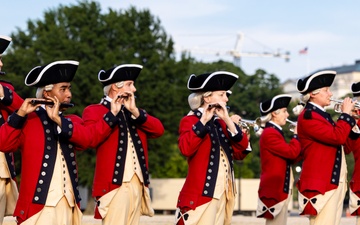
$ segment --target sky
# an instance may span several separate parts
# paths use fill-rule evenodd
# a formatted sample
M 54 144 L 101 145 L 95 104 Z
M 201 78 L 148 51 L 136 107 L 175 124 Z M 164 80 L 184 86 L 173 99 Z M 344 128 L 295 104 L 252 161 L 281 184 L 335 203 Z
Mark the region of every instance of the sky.
M 249 75 L 254 74 L 257 69 L 262 69 L 271 74 L 275 75 L 283 82 L 289 79 L 297 79 L 317 70 L 354 64 L 356 60 L 360 60 L 360 22 L 359 17 L 360 1 L 354 0 L 335 1 L 313 0 L 294 1 L 284 0 L 247 0 L 150 0 L 98 0 L 104 13 L 108 13 L 108 7 L 117 10 L 126 10 L 132 5 L 139 10 L 148 9 L 154 16 L 159 18 L 166 33 L 173 38 L 178 56 L 182 50 L 190 51 L 192 56 L 198 61 L 207 62 L 212 62 L 220 60 L 235 62 L 231 51 L 245 54 L 240 59 L 240 67 Z M 78 4 L 73 0 L 52 0 L 34 1 L 13 0 L 1 2 L 1 9 L 0 20 L 1 26 L 0 35 L 9 35 L 19 29 L 25 31 L 27 20 L 43 20 L 44 12 L 57 8 L 60 4 L 65 5 Z M 284 57 L 287 51 L 291 54 L 288 63 L 283 57 L 272 57 L 278 53 Z M 235 49 L 239 34 L 243 37 L 240 45 Z M 304 48 L 308 48 L 306 54 L 299 54 Z M 244 53 L 256 54 L 256 57 L 250 57 Z M 264 57 L 270 53 L 271 57 Z

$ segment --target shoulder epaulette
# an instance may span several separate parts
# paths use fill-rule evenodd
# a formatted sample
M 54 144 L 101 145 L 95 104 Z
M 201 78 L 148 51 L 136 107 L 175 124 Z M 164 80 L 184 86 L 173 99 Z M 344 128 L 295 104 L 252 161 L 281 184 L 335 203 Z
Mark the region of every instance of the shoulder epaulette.
M 304 119 L 311 119 L 312 117 L 312 110 L 310 109 L 306 109 L 306 111 L 304 113 Z

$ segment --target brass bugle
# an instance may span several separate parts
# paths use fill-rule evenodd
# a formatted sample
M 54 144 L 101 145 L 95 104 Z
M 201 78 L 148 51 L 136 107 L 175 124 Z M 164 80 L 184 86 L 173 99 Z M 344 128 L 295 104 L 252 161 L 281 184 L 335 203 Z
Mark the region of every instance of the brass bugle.
M 33 105 L 41 104 L 48 105 L 54 105 L 54 102 L 41 100 L 31 100 L 30 104 L 31 103 Z M 69 108 L 74 107 L 74 104 L 72 103 L 61 103 L 60 106 L 60 108 Z
M 342 113 L 341 107 L 343 102 L 343 100 L 336 99 L 332 98 L 330 98 L 330 102 L 331 101 L 335 102 L 334 109 L 335 112 L 338 113 Z M 355 102 L 355 107 L 360 108 L 360 104 L 359 102 Z
M 294 132 L 295 127 L 297 126 L 297 122 L 292 121 L 288 119 L 285 120 L 289 123 L 289 127 L 288 127 L 291 132 Z
M 251 126 L 252 127 L 254 131 L 255 132 L 256 132 L 260 129 L 261 125 L 261 118 L 256 118 L 255 120 L 251 120 L 243 119 L 240 120 L 238 125 L 244 129 L 245 129 L 248 134 Z

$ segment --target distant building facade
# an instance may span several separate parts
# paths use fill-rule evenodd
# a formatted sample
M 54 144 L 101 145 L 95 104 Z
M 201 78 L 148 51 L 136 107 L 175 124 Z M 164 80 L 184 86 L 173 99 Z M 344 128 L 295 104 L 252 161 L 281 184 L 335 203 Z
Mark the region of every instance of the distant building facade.
M 360 60 L 356 60 L 354 65 L 346 65 L 337 67 L 325 68 L 320 70 L 332 70 L 338 72 L 331 87 L 331 89 L 334 98 L 338 99 L 342 99 L 346 95 L 351 93 L 350 87 L 352 83 L 360 81 Z M 296 85 L 298 79 L 287 79 L 282 85 L 284 93 L 292 95 L 294 101 L 299 101 L 300 95 L 297 90 Z

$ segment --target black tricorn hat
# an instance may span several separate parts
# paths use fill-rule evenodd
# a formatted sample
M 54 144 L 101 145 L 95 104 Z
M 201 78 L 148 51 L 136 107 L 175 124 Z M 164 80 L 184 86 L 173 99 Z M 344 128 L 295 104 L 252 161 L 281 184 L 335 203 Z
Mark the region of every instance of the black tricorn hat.
M 301 79 L 298 80 L 296 85 L 298 90 L 301 94 L 306 94 L 317 89 L 324 87 L 330 87 L 334 80 L 336 73 L 336 71 L 331 71 L 327 70 L 325 71 L 321 71 L 310 75 L 305 78 Z
M 99 81 L 105 86 L 118 82 L 130 80 L 135 81 L 140 73 L 143 67 L 142 65 L 134 64 L 124 64 L 122 65 L 116 66 L 106 71 L 104 70 L 99 71 L 98 76 Z
M 267 114 L 277 110 L 288 106 L 292 97 L 290 96 L 292 95 L 283 94 L 282 94 L 274 96 L 272 99 L 269 99 L 260 103 L 260 112 L 261 116 L 267 115 Z
M 351 86 L 351 90 L 353 94 L 354 97 L 356 97 L 360 96 L 360 82 L 356 82 L 358 83 L 353 83 Z
M 193 74 L 189 77 L 187 85 L 187 87 L 190 91 L 197 92 L 215 91 L 222 90 L 229 90 L 234 84 L 238 78 L 238 75 L 235 74 L 230 72 L 222 71 L 218 71 L 216 72 L 203 74 L 196 76 Z
M 46 65 L 34 67 L 27 75 L 25 79 L 25 84 L 28 86 L 43 87 L 50 84 L 54 84 L 64 82 L 71 82 L 78 68 L 79 62 L 70 60 L 64 60 L 60 61 L 56 61 Z
M 12 39 L 10 37 L 6 36 L 0 35 L 0 55 L 3 54 L 4 51 L 6 50 L 10 43 Z

